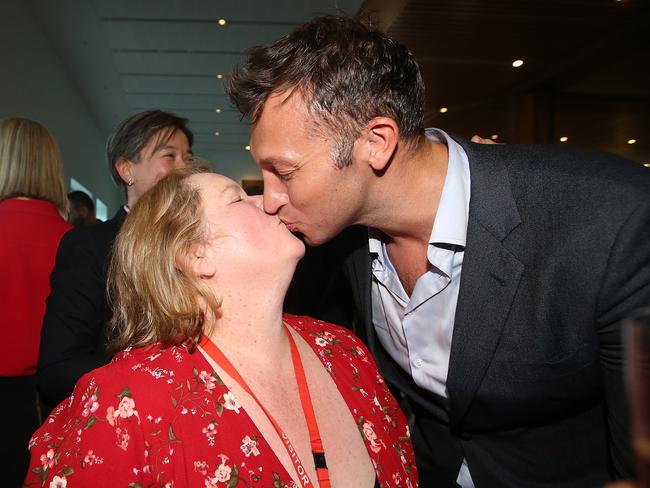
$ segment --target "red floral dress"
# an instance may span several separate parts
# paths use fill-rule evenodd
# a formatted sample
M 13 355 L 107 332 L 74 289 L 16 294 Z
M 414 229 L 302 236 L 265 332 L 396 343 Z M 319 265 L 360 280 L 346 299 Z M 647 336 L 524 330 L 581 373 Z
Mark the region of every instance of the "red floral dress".
M 71 397 L 60 404 L 30 440 L 31 460 L 25 486 L 56 488 L 92 486 L 108 486 L 138 488 L 153 487 L 274 487 L 295 486 L 294 482 L 255 425 L 200 352 L 191 353 L 183 346 L 164 349 L 156 345 L 122 352 L 110 364 L 89 373 L 79 380 Z M 285 321 L 297 331 L 315 351 L 337 386 L 359 428 L 375 470 L 379 484 L 384 487 L 415 487 L 418 483 L 413 452 L 405 419 L 383 381 L 365 347 L 348 330 L 310 318 L 285 315 Z

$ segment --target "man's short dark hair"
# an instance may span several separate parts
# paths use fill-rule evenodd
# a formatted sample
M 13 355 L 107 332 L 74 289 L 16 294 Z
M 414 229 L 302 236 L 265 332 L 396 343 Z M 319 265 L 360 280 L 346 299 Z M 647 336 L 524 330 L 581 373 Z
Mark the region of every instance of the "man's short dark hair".
M 193 134 L 187 126 L 189 120 L 160 110 L 151 110 L 138 113 L 126 119 L 119 124 L 114 132 L 108 139 L 106 149 L 108 162 L 114 181 L 119 185 L 125 186 L 115 166 L 117 161 L 122 158 L 138 163 L 141 151 L 149 142 L 151 138 L 159 134 L 158 147 L 163 147 L 179 129 L 186 137 L 191 148 L 193 141 Z
M 82 191 L 73 191 L 69 193 L 68 192 L 67 197 L 71 206 L 75 208 L 85 207 L 88 208 L 91 214 L 94 215 L 95 212 L 94 203 L 90 196 L 86 193 Z
M 271 94 L 293 88 L 298 89 L 305 100 L 308 110 L 315 115 L 315 128 L 325 129 L 325 135 L 334 136 L 334 158 L 340 168 L 349 164 L 353 143 L 367 123 L 375 116 L 388 116 L 398 123 L 401 138 L 411 141 L 419 140 L 424 133 L 424 86 L 418 65 L 406 47 L 363 21 L 349 17 L 328 16 L 317 18 L 300 26 L 288 35 L 269 45 L 254 47 L 248 51 L 245 62 L 235 67 L 227 83 L 227 91 L 231 101 L 253 125 L 259 118 L 264 104 Z

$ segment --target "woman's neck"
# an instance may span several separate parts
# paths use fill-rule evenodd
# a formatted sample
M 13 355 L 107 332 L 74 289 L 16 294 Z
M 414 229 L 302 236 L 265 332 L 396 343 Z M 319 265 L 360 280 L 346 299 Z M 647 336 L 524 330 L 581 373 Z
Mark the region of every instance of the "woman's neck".
M 274 305 L 266 304 L 262 301 L 249 299 L 246 306 L 236 307 L 229 307 L 227 302 L 223 304 L 220 317 L 212 322 L 205 332 L 208 336 L 236 366 L 253 365 L 262 367 L 274 363 L 287 352 L 288 345 L 286 335 L 283 329 L 282 312 L 282 302 L 280 301 Z

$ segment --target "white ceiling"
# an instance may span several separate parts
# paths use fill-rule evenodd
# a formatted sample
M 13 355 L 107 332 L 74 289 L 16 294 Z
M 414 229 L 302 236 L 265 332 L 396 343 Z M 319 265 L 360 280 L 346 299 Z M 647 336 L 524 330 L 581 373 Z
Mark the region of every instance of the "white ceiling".
M 146 109 L 159 108 L 188 118 L 196 138 L 194 148 L 196 154 L 210 161 L 218 161 L 224 153 L 245 152 L 249 131 L 247 126 L 230 106 L 224 93 L 223 79 L 217 79 L 218 74 L 226 75 L 246 49 L 256 44 L 269 42 L 287 33 L 295 26 L 316 15 L 339 13 L 356 14 L 362 0 L 277 0 L 271 3 L 260 0 L 221 1 L 213 0 L 28 0 L 34 16 L 82 94 L 99 129 L 107 135 L 118 122 L 130 114 Z M 227 23 L 221 27 L 217 21 L 223 17 Z

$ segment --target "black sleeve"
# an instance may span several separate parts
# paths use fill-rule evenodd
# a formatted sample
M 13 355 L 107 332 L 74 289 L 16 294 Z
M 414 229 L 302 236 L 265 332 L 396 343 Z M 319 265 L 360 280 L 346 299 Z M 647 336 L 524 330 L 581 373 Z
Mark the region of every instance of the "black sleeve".
M 598 327 L 601 363 L 604 372 L 606 391 L 607 417 L 610 439 L 610 460 L 612 473 L 615 477 L 628 479 L 634 477 L 634 464 L 630 441 L 629 415 L 626 386 L 624 382 L 624 354 L 622 325 L 625 319 L 632 315 L 638 308 L 650 306 L 650 204 L 644 203 L 636 208 L 621 226 L 615 242 L 610 251 L 605 278 L 599 294 L 598 305 Z
M 55 406 L 72 393 L 75 383 L 83 374 L 106 363 L 109 358 L 105 350 L 106 341 L 105 322 L 107 316 L 106 297 L 106 265 L 109 243 L 98 242 L 92 234 L 81 229 L 73 229 L 64 236 L 59 245 L 55 265 L 50 278 L 51 291 L 47 301 L 41 337 L 37 378 L 39 390 L 46 405 Z

